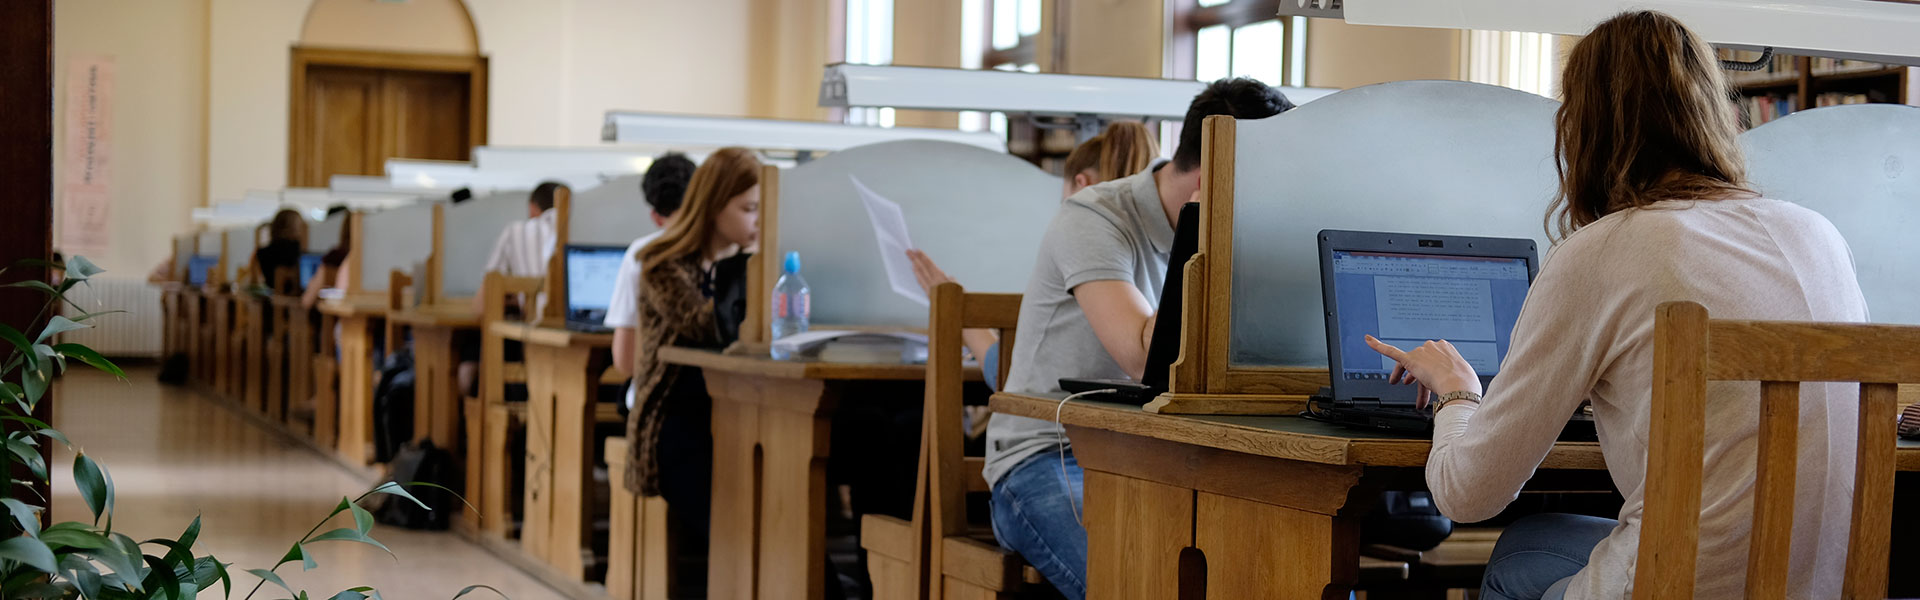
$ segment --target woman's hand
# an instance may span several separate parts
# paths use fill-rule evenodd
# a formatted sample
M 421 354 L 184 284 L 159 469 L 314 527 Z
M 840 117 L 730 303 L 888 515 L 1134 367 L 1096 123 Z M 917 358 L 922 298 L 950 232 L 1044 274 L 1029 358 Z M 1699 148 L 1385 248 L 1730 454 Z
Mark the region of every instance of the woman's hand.
M 909 249 L 907 254 L 913 266 L 916 278 L 924 293 L 931 297 L 933 293 L 934 288 L 943 283 L 955 281 L 954 279 L 945 273 L 922 251 L 915 249 Z
M 1477 374 L 1448 341 L 1429 341 L 1409 351 L 1404 351 L 1368 335 L 1365 340 L 1372 349 L 1397 362 L 1388 383 L 1419 385 L 1415 408 L 1424 409 L 1432 396 L 1461 391 L 1469 391 L 1479 394 L 1482 390 Z

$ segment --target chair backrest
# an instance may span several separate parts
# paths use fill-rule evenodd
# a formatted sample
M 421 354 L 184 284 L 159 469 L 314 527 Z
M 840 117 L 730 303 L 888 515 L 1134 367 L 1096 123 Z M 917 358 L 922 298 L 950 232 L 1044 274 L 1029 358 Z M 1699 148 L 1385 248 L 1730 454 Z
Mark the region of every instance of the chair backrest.
M 1009 367 L 1021 297 L 1017 294 L 968 294 L 958 283 L 946 283 L 937 287 L 931 297 L 929 342 L 923 423 L 923 439 L 928 441 L 924 466 L 928 485 L 921 485 L 920 491 L 929 495 L 930 502 L 919 505 L 931 510 L 930 530 L 936 539 L 964 533 L 967 527 L 965 498 L 969 478 L 979 476 L 978 472 L 969 468 L 964 458 L 963 396 L 965 380 L 963 329 L 993 329 L 1000 335 L 1000 354 L 997 358 L 999 380 L 1004 381 Z
M 480 290 L 483 300 L 481 315 L 482 353 L 481 375 L 482 379 L 480 392 L 482 400 L 490 404 L 504 402 L 505 396 L 505 384 L 510 380 L 524 383 L 524 368 L 516 368 L 518 375 L 510 377 L 504 372 L 510 367 L 504 360 L 505 339 L 493 331 L 492 324 L 507 320 L 505 311 L 509 297 L 530 297 L 542 289 L 544 282 L 543 278 L 525 277 L 514 277 L 490 271 L 485 277 Z M 532 309 L 523 303 L 523 311 Z
M 1748 598 L 1785 598 L 1794 501 L 1800 382 L 1860 382 L 1859 433 L 1844 598 L 1884 598 L 1886 594 L 1895 462 L 1897 384 L 1920 382 L 1920 326 L 1713 320 L 1701 304 L 1671 301 L 1656 309 L 1655 368 L 1643 521 L 1634 591 L 1635 599 L 1693 598 L 1703 473 L 1705 407 L 1708 381 L 1761 381 L 1753 524 L 1746 583 Z

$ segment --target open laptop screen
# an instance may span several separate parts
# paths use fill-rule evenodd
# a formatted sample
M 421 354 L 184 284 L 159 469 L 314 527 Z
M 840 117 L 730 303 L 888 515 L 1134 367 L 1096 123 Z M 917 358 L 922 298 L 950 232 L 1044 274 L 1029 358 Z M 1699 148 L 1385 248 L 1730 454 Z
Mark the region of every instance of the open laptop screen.
M 1529 264 L 1525 258 L 1403 254 L 1334 250 L 1331 256 L 1340 332 L 1341 378 L 1348 380 L 1387 380 L 1394 363 L 1367 346 L 1363 336 L 1369 335 L 1408 350 L 1430 340 L 1448 340 L 1483 378 L 1495 375 L 1508 350 L 1510 336 L 1529 288 Z
M 309 286 L 314 276 L 318 274 L 323 264 L 324 255 L 317 253 L 303 253 L 300 258 L 299 265 L 299 287 L 303 290 Z
M 565 250 L 565 259 L 568 320 L 572 322 L 597 323 L 603 320 L 611 299 L 625 248 L 617 246 L 590 246 L 568 245 Z

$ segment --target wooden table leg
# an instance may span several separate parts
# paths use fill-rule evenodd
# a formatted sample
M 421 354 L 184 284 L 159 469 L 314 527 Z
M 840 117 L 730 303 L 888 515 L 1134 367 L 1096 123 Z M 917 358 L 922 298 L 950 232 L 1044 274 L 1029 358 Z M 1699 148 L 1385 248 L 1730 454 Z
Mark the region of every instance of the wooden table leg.
M 249 296 L 239 300 L 246 305 L 247 325 L 243 362 L 245 366 L 244 377 L 244 394 L 250 407 L 258 414 L 269 415 L 266 380 L 266 362 L 270 356 L 279 356 L 269 351 L 266 345 L 266 300 Z
M 1078 459 L 1085 470 L 1086 520 L 1089 539 L 1089 599 L 1187 597 L 1202 590 L 1207 598 L 1346 598 L 1357 580 L 1359 510 L 1354 508 L 1363 468 L 1275 459 L 1078 427 L 1067 428 Z
M 505 403 L 491 404 L 482 401 L 483 417 L 480 424 L 482 431 L 481 453 L 478 461 L 481 473 L 479 498 L 477 504 L 480 508 L 480 527 L 483 534 L 498 539 L 505 539 L 513 529 L 513 517 L 510 510 L 509 493 L 510 461 L 515 460 L 507 451 L 513 415 Z
M 715 461 L 708 596 L 715 598 L 805 599 L 820 600 L 824 595 L 825 571 L 826 464 L 829 457 L 831 416 L 838 387 L 822 381 L 785 379 L 712 372 L 705 376 L 714 404 Z M 744 562 L 743 556 L 757 556 L 757 565 Z
M 351 464 L 370 464 L 374 458 L 372 452 L 372 432 L 374 379 L 375 369 L 373 358 L 373 319 L 362 316 L 341 318 L 338 407 L 338 452 Z
M 758 405 L 722 392 L 738 376 L 708 371 L 706 377 L 713 404 L 712 429 L 714 447 L 709 536 L 708 597 L 718 600 L 735 600 L 752 598 L 758 585 L 761 483 L 759 478 L 760 460 L 758 435 L 761 411 Z
M 287 386 L 291 364 L 290 357 L 295 355 L 289 343 L 289 327 L 286 309 L 279 304 L 270 302 L 265 307 L 265 321 L 273 324 L 273 333 L 266 337 L 264 397 L 266 405 L 266 415 L 270 421 L 285 424 L 288 394 Z
M 234 397 L 229 387 L 231 366 L 232 320 L 230 314 L 231 303 L 224 298 L 209 301 L 212 305 L 210 330 L 213 338 L 213 388 L 222 399 L 232 401 Z
M 528 388 L 525 461 L 525 477 L 521 537 L 522 548 L 530 555 L 544 563 L 551 564 L 549 547 L 552 535 L 551 522 L 553 511 L 552 494 L 555 475 L 553 461 L 555 422 L 554 411 L 556 380 L 560 375 L 553 372 L 554 348 L 527 344 L 524 351 Z
M 605 360 L 595 361 L 595 351 L 585 347 L 552 348 L 550 355 L 553 361 L 550 372 L 554 377 L 553 401 L 554 445 L 551 457 L 553 469 L 552 512 L 548 553 L 550 562 L 560 573 L 577 581 L 584 580 L 591 535 L 592 518 L 595 414 L 600 371 L 604 369 Z
M 454 346 L 454 329 L 430 326 L 413 328 L 414 339 L 416 395 L 414 439 L 432 439 L 438 447 L 454 450 L 459 442 L 461 398 L 456 378 L 457 350 Z

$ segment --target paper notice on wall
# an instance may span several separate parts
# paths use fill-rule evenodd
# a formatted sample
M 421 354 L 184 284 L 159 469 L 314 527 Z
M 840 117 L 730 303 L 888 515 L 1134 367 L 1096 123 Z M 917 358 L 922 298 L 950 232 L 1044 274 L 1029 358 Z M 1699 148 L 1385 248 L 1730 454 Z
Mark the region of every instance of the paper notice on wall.
M 907 251 L 913 248 L 901 206 L 879 195 L 866 186 L 856 177 L 849 177 L 860 196 L 874 228 L 881 261 L 889 279 L 891 289 L 896 293 L 923 306 L 929 305 L 929 300 L 919 284 Z
M 89 56 L 70 59 L 66 92 L 65 144 L 59 217 L 61 223 L 57 246 L 68 255 L 84 253 L 99 254 L 106 250 L 110 241 L 108 216 L 111 202 L 112 172 L 112 102 L 115 65 L 111 56 Z

